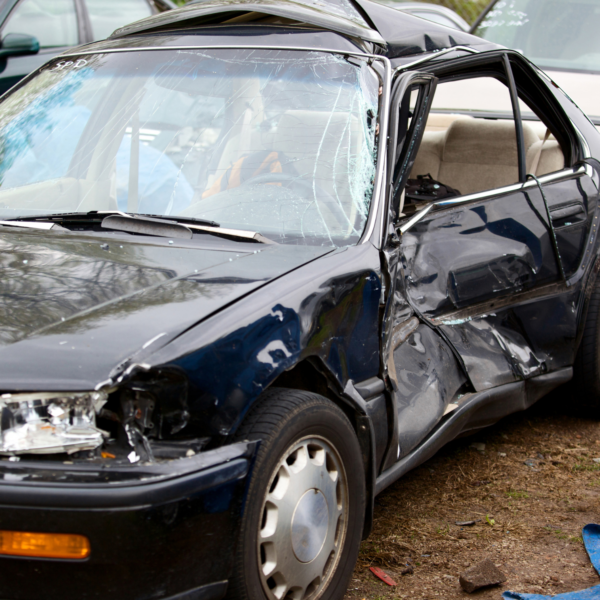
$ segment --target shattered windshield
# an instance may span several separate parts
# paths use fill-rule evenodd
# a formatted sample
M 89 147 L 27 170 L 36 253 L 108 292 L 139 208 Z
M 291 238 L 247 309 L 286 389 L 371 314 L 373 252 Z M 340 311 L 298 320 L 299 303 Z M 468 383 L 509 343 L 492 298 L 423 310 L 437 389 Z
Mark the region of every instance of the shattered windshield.
M 57 213 L 118 210 L 131 213 L 208 219 L 228 228 L 256 231 L 278 242 L 337 245 L 357 242 L 369 211 L 375 168 L 375 130 L 378 108 L 379 79 L 367 62 L 327 53 L 245 49 L 118 52 L 56 59 L 34 78 L 3 100 L 0 112 L 0 219 Z
M 520 51 L 533 62 L 543 69 L 550 69 L 600 72 L 600 39 L 597 34 L 600 27 L 600 4 L 595 0 L 499 0 L 487 14 L 474 33 L 485 39 Z

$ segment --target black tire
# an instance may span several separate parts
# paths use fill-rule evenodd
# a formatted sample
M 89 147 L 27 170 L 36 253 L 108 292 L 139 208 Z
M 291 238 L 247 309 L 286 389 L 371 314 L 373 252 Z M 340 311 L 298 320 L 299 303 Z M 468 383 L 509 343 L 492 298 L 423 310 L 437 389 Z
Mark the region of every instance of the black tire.
M 574 367 L 574 375 L 572 383 L 573 406 L 576 411 L 600 419 L 600 281 L 596 281 L 589 303 L 587 316 L 584 326 L 582 339 L 576 357 Z
M 345 414 L 332 402 L 314 393 L 276 388 L 266 391 L 247 416 L 236 435 L 236 440 L 262 440 L 254 466 L 227 596 L 230 600 L 271 600 L 276 597 L 269 589 L 280 584 L 286 572 L 291 573 L 289 585 L 295 588 L 290 594 L 276 590 L 284 598 L 304 599 L 339 600 L 343 598 L 356 561 L 362 535 L 366 503 L 365 480 L 361 453 L 355 431 Z M 319 449 L 321 459 L 330 473 L 339 473 L 337 483 L 331 484 L 321 472 L 319 481 L 327 481 L 322 488 L 308 488 L 306 492 L 301 491 L 305 479 L 305 475 L 290 476 L 285 499 L 285 509 L 276 507 L 277 543 L 271 547 L 286 550 L 278 554 L 262 541 L 259 550 L 259 535 L 264 535 L 272 506 L 269 500 L 275 495 L 285 478 L 277 474 L 294 468 L 301 472 L 304 464 L 310 466 L 306 471 L 325 468 L 315 466 Z M 292 531 L 327 531 L 320 547 L 313 559 L 309 551 L 320 543 L 319 533 L 305 533 L 295 537 L 282 535 L 296 526 L 302 515 L 329 515 L 314 527 L 312 522 L 299 523 L 305 528 Z M 269 564 L 286 563 L 286 568 L 268 579 L 261 571 L 267 568 L 267 557 L 265 548 L 284 558 L 273 560 Z M 310 568 L 321 571 L 320 583 L 307 586 L 308 593 L 301 591 Z M 312 508 L 321 496 L 325 499 L 326 505 L 334 504 L 340 515 L 331 518 L 329 512 Z M 297 510 L 302 501 L 307 501 L 311 509 L 307 511 Z M 286 530 L 286 519 L 278 517 L 285 512 L 293 515 Z M 337 485 L 334 497 L 324 488 Z M 298 551 L 307 553 L 301 563 L 298 558 Z M 332 540 L 338 540 L 337 547 L 331 547 Z M 316 540 L 312 547 L 306 541 Z

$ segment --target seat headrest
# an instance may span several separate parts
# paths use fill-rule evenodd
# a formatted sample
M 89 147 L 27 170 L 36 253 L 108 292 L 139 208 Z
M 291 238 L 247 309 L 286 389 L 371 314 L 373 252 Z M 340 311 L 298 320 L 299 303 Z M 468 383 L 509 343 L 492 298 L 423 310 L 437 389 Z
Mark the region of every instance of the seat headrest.
M 497 120 L 475 119 L 464 117 L 456 120 L 451 123 L 447 131 L 442 158 L 443 162 L 455 162 L 477 164 L 494 164 L 512 167 L 518 165 L 518 155 L 514 120 Z M 536 133 L 524 122 L 523 127 L 525 151 L 539 139 Z

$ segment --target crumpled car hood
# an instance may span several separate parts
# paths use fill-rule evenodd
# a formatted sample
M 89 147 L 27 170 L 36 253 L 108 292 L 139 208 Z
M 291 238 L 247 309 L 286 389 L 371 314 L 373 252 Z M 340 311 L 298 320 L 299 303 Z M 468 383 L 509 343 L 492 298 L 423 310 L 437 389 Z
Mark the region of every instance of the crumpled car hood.
M 117 238 L 25 230 L 2 232 L 0 243 L 0 391 L 89 390 L 118 373 L 134 360 L 139 361 L 202 320 L 274 279 L 332 250 L 320 247 L 247 244 L 200 245 L 196 242 L 139 237 Z

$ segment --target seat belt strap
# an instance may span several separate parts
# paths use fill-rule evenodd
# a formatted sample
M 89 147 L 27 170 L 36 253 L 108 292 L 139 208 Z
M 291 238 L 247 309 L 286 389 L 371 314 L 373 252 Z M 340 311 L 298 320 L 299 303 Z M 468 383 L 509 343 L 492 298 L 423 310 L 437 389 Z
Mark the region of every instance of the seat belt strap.
M 545 143 L 549 138 L 551 133 L 547 127 L 546 132 L 543 139 L 541 144 L 537 151 L 536 155 L 535 155 L 530 168 L 530 173 L 537 176 L 537 170 L 541 157 L 543 147 Z

